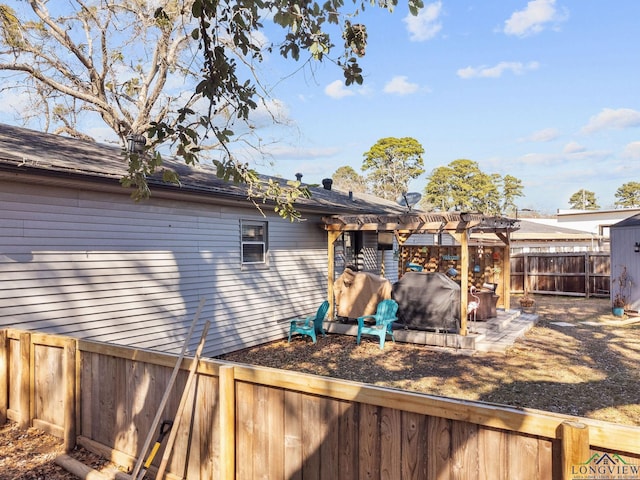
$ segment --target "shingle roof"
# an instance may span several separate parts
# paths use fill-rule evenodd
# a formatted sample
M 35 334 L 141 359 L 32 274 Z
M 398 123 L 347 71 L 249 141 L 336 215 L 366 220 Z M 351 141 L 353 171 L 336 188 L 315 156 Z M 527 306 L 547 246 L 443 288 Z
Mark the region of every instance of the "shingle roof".
M 0 124 L 0 171 L 56 177 L 72 178 L 117 185 L 127 171 L 127 165 L 121 147 L 96 143 Z M 180 175 L 180 185 L 164 182 L 158 174 L 147 179 L 152 192 L 157 191 L 172 191 L 213 198 L 247 201 L 247 189 L 245 185 L 227 182 L 217 177 L 213 167 L 203 164 L 194 167 L 187 165 L 179 159 L 169 157 L 164 159 L 164 167 L 174 170 Z M 406 209 L 390 201 L 364 194 L 354 194 L 350 197 L 348 193 L 337 190 L 327 190 L 321 187 L 310 187 L 312 198 L 299 200 L 296 204 L 300 211 L 314 211 L 326 214 L 353 213 L 401 213 Z M 270 177 L 279 182 L 287 181 Z

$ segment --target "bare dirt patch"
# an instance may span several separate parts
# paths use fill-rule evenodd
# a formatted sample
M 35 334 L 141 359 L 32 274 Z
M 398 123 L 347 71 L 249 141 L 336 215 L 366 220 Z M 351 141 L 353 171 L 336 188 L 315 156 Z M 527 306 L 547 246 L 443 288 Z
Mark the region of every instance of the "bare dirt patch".
M 77 480 L 78 477 L 54 463 L 57 456 L 64 453 L 63 445 L 60 439 L 34 428 L 26 430 L 20 429 L 16 423 L 10 422 L 0 427 L 0 480 Z M 82 448 L 78 448 L 69 454 L 77 460 L 97 470 L 109 464 L 105 459 Z
M 338 335 L 321 336 L 315 346 L 306 338 L 295 337 L 289 345 L 285 340 L 223 356 L 224 360 L 285 369 L 456 398 L 483 401 L 519 407 L 525 407 L 631 425 L 640 426 L 640 323 L 631 318 L 620 320 L 610 314 L 610 300 L 547 296 L 536 296 L 536 313 L 541 316 L 538 324 L 504 353 L 466 352 L 387 342 L 383 352 L 378 347 L 377 337 L 364 339 L 358 347 L 354 337 Z M 13 422 L 0 427 L 0 480 L 65 480 L 77 478 L 54 464 L 55 457 L 62 452 L 61 440 L 34 429 L 22 432 Z M 77 449 L 69 455 L 98 470 L 107 465 L 106 460 L 83 449 Z

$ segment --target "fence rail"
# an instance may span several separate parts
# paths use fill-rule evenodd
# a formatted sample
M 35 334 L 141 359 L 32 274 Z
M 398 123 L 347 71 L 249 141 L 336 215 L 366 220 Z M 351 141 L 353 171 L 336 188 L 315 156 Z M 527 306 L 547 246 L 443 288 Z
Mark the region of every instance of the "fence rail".
M 438 397 L 281 370 L 255 367 L 212 360 L 200 360 L 167 470 L 167 478 L 275 479 L 442 478 L 475 479 L 573 479 L 576 466 L 586 463 L 595 452 L 614 452 L 624 458 L 627 465 L 640 468 L 640 428 L 554 414 Z M 35 425 L 63 438 L 68 450 L 77 442 L 131 469 L 140 451 L 177 359 L 172 356 L 122 347 L 5 329 L 0 332 L 0 394 L 0 423 L 12 418 L 25 426 Z M 172 394 L 163 413 L 166 418 L 174 418 L 192 359 L 184 359 Z M 163 458 L 162 449 L 155 458 Z
M 600 297 L 608 297 L 610 290 L 610 253 L 594 252 L 577 252 L 573 253 L 524 253 L 511 255 L 511 293 L 521 293 L 525 291 L 541 294 L 558 294 L 571 296 Z

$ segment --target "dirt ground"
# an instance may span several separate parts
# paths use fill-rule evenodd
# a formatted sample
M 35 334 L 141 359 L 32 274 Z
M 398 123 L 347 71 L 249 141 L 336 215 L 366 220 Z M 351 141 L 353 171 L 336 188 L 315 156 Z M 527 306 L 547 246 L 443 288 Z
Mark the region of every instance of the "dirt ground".
M 377 338 L 365 338 L 358 347 L 353 336 L 330 335 L 313 345 L 308 338 L 295 337 L 289 345 L 285 340 L 223 356 L 225 360 L 287 369 L 444 396 L 538 409 L 625 424 L 640 426 L 640 317 L 619 319 L 611 316 L 609 299 L 585 299 L 568 297 L 536 296 L 536 312 L 540 317 L 538 324 L 504 353 L 465 352 L 388 342 L 382 352 L 378 347 Z M 60 440 L 33 429 L 21 432 L 13 422 L 0 428 L 0 480 L 63 480 L 76 478 L 53 463 L 55 457 L 62 452 Z M 95 468 L 102 468 L 107 461 L 79 448 L 70 455 Z
M 609 300 L 537 295 L 536 312 L 540 317 L 538 324 L 504 353 L 489 353 L 446 350 L 387 341 L 383 352 L 379 349 L 377 336 L 364 339 L 358 347 L 354 337 L 330 334 L 313 345 L 308 337 L 296 336 L 289 345 L 285 340 L 223 356 L 225 360 L 286 369 L 450 397 L 538 409 L 620 423 L 640 426 L 640 317 L 619 320 L 612 315 Z
M 10 422 L 0 427 L 0 480 L 71 480 L 79 478 L 55 464 L 55 458 L 59 455 L 64 453 L 61 440 L 34 428 L 22 431 L 15 422 Z M 106 460 L 95 454 L 80 448 L 71 453 L 74 458 L 94 469 L 99 470 L 109 464 Z

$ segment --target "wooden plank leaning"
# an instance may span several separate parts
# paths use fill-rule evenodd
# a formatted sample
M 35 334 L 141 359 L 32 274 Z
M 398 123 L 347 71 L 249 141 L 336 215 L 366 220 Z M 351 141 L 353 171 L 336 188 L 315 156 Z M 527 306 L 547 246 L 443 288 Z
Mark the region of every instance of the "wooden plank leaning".
M 136 479 L 141 468 L 148 449 L 159 424 L 165 407 L 170 395 L 184 357 L 191 337 L 200 317 L 203 308 L 207 297 L 203 297 L 200 301 L 198 308 L 196 312 L 188 333 L 185 339 L 182 350 L 167 385 L 166 389 L 159 406 L 144 443 L 143 447 L 140 452 L 131 477 Z
M 173 421 L 173 425 L 170 432 L 156 477 L 159 480 L 163 479 L 169 458 L 178 432 L 179 426 L 189 394 L 191 385 L 196 372 L 199 361 L 204 345 L 210 324 L 208 320 L 204 327 L 202 335 L 193 361 L 191 365 L 190 370 L 177 411 L 176 416 Z

